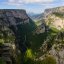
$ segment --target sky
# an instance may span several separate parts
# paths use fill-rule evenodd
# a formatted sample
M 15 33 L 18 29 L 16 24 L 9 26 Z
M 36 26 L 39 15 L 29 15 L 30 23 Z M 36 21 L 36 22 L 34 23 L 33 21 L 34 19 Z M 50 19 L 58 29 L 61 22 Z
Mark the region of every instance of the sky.
M 45 9 L 57 7 L 62 6 L 64 6 L 64 0 L 0 0 L 0 9 L 25 9 L 27 12 L 32 13 L 40 13 L 44 12 Z

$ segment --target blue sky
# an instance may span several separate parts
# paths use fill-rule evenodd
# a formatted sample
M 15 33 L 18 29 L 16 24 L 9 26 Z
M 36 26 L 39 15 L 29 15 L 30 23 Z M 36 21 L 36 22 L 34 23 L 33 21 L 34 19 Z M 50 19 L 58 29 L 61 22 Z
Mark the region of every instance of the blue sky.
M 61 6 L 64 6 L 64 0 L 0 0 L 0 9 L 24 9 L 28 12 L 41 13 L 45 10 L 45 9 L 50 8 Z

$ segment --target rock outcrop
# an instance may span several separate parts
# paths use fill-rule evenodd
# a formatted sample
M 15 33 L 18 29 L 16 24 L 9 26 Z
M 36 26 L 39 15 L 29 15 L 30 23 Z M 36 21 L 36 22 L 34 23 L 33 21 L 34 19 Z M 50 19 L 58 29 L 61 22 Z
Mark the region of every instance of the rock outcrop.
M 24 23 L 28 23 L 29 21 L 29 17 L 27 15 L 25 10 L 21 10 L 13 9 L 9 9 L 5 10 L 7 9 L 3 9 L 1 10 L 0 8 L 0 21 L 1 19 L 0 23 L 1 23 L 7 26 L 11 26 L 12 25 L 16 27 L 16 25 Z M 27 20 L 27 21 L 26 22 L 26 20 Z M 2 21 L 4 22 L 1 22 Z
M 15 49 L 13 47 L 14 44 L 11 44 L 11 43 L 4 43 L 4 44 L 0 44 L 0 58 L 4 60 L 4 62 L 6 62 L 6 64 L 13 64 L 13 63 L 15 64 L 14 62 L 16 62 L 15 59 L 17 59 L 14 57 L 17 54 L 15 53 Z M 14 60 L 14 61 L 13 61 Z
M 29 15 L 27 15 L 25 10 L 15 9 L 0 9 L 0 25 L 2 25 L 3 27 L 3 25 L 9 28 L 14 32 L 15 36 L 16 36 L 19 28 L 20 28 L 21 32 L 23 29 L 25 29 L 23 30 L 27 29 L 26 25 L 30 26 L 29 27 L 28 30 L 29 28 L 31 31 L 34 27 L 34 25 L 32 24 L 34 24 L 32 20 L 27 16 Z M 22 30 L 22 28 L 18 27 L 21 25 L 23 27 L 24 27 Z M 26 26 L 24 26 L 24 25 L 25 25 Z M 31 29 L 31 28 L 32 28 L 32 29 Z
M 9 29 L 13 32 L 13 35 L 15 36 L 15 39 L 13 43 L 15 43 L 17 49 L 19 49 L 24 54 L 25 53 L 28 46 L 27 41 L 29 43 L 29 40 L 28 41 L 30 33 L 32 33 L 33 30 L 34 30 L 35 27 L 35 25 L 32 20 L 28 17 L 28 15 L 27 15 L 25 10 L 20 10 L 20 9 L 0 9 L 0 28 L 2 28 L 3 27 L 6 29 L 8 28 Z M 7 27 L 7 28 L 4 27 Z M 1 30 L 2 31 L 2 30 Z M 4 31 L 4 30 L 3 31 Z M 4 32 L 5 33 L 5 32 Z M 5 43 L 5 42 L 4 43 Z M 18 51 L 17 51 L 18 52 Z
M 60 13 L 64 13 L 64 6 L 59 7 L 53 8 L 45 9 L 44 14 L 46 16 L 50 14 L 55 12 Z
M 63 29 L 64 27 L 64 18 L 63 20 L 64 16 L 64 5 L 63 7 L 59 7 L 47 9 L 44 11 L 44 17 L 43 18 L 48 26 L 55 28 L 59 30 Z

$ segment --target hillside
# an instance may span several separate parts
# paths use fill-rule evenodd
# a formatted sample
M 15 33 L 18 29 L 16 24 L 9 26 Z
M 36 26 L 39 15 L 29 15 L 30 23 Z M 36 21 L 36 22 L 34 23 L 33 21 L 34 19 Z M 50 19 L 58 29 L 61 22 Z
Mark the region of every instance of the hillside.
M 28 47 L 31 47 L 29 45 L 31 44 L 29 43 L 30 39 L 29 41 L 30 35 L 35 28 L 35 26 L 34 22 L 30 19 L 26 13 L 26 11 L 25 10 L 13 9 L 0 9 L 0 35 L 1 33 L 0 40 L 1 44 L 5 44 L 6 46 L 6 42 L 8 45 L 8 43 L 12 45 L 13 47 L 12 51 L 13 51 L 14 48 L 14 50 L 13 54 L 14 53 L 11 58 L 13 58 L 14 55 L 14 59 L 10 59 L 14 62 L 11 63 L 14 64 L 16 62 L 17 63 L 18 61 L 18 64 L 22 62 L 19 60 L 21 58 L 20 54 L 22 53 L 23 54 L 25 53 Z M 23 59 L 24 55 L 23 55 L 22 59 Z M 5 52 L 1 53 L 4 54 L 4 53 Z M 18 54 L 19 56 L 20 57 L 17 56 Z M 6 49 L 5 46 L 4 48 Z M 10 52 L 11 54 L 12 52 Z M 5 59 L 4 61 L 6 61 Z
M 45 50 L 44 51 L 47 52 L 46 54 L 47 56 L 50 55 L 53 56 L 56 59 L 57 64 L 64 64 L 64 62 L 63 62 L 63 55 L 64 55 L 64 52 L 63 51 L 64 51 L 63 45 L 64 45 L 64 7 L 56 7 L 56 8 L 50 8 L 50 9 L 47 9 L 44 11 L 44 15 L 43 15 L 42 20 L 40 20 L 39 22 L 42 22 L 42 25 L 45 27 L 43 24 L 44 21 L 45 21 L 46 26 L 48 26 L 49 28 L 48 32 L 47 32 L 48 36 L 46 37 L 46 40 L 44 41 L 44 44 L 42 44 L 42 47 L 40 49 L 42 50 L 43 49 L 43 45 L 45 47 L 46 46 L 46 48 L 44 48 Z M 41 56 L 41 57 L 38 59 L 43 60 L 43 58 L 45 54 Z M 47 50 L 48 49 L 48 47 L 51 47 L 50 50 Z M 40 28 L 41 30 L 44 30 L 43 28 Z M 44 33 L 42 32 L 42 33 Z M 47 47 L 47 46 L 49 46 Z M 40 25 L 41 26 L 41 25 Z M 46 50 L 46 51 L 45 51 Z M 47 51 L 48 51 L 48 52 Z M 51 63 L 52 64 L 52 63 Z
M 63 12 L 64 8 L 64 7 L 56 7 L 58 8 L 46 9 L 44 13 L 44 17 L 46 24 L 50 26 L 51 27 L 58 28 L 56 29 L 60 30 L 64 28 L 64 18 L 63 20 L 64 16 L 64 10 Z
M 37 25 L 36 34 L 38 34 L 33 37 L 34 39 L 34 41 L 32 40 L 34 43 L 32 43 L 32 45 L 33 49 L 37 52 L 35 52 L 36 57 L 35 60 L 38 61 L 39 61 L 39 60 L 43 62 L 40 64 L 64 64 L 64 59 L 63 61 L 64 55 L 64 51 L 63 53 L 64 49 L 63 47 L 64 45 L 64 6 L 60 7 L 59 7 L 47 9 L 44 11 L 43 15 L 41 14 L 37 16 L 36 14 L 35 20 L 36 19 L 37 19 L 35 23 Z M 49 59 L 48 61 L 49 57 L 51 57 L 50 61 Z M 35 45 L 35 50 L 34 48 Z M 52 61 L 53 58 L 53 63 Z
M 41 14 L 35 16 L 37 17 L 32 16 L 36 19 L 32 19 L 37 22 L 34 23 L 38 26 L 41 25 L 45 20 L 46 25 L 50 27 L 55 28 L 59 30 L 60 30 L 64 28 L 64 18 L 63 20 L 64 16 L 64 6 L 60 7 L 56 7 L 56 8 L 45 9 L 45 11 Z

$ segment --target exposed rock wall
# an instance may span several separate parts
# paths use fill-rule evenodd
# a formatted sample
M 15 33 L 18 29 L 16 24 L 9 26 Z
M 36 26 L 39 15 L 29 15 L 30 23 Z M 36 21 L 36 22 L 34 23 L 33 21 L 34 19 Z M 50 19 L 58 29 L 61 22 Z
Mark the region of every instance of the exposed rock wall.
M 29 15 L 27 15 L 25 10 L 13 9 L 0 9 L 0 23 L 1 25 L 5 25 L 6 26 L 12 30 L 16 38 L 15 43 L 17 44 L 15 45 L 19 45 L 18 46 L 22 52 L 24 51 L 25 52 L 27 47 L 28 46 L 24 44 L 26 44 L 25 37 L 26 35 L 26 38 L 27 38 L 30 33 L 34 30 L 35 26 L 35 25 L 32 20 L 27 16 Z M 27 40 L 28 39 L 26 39 L 26 40 Z
M 44 19 L 46 24 L 50 27 L 56 28 L 56 29 L 60 30 L 64 28 L 64 7 L 58 7 L 54 8 L 47 9 L 44 11 L 44 15 L 43 19 Z
M 25 43 L 27 42 L 30 40 L 27 41 L 28 38 L 29 40 L 29 36 L 28 35 L 33 31 L 34 27 L 35 27 L 33 21 L 27 16 L 29 15 L 27 15 L 25 10 L 15 9 L 0 9 L 0 25 L 2 25 L 8 27 L 10 29 L 11 29 L 15 36 L 15 43 L 17 48 L 21 50 L 20 51 L 24 54 L 26 51 L 28 45 Z

